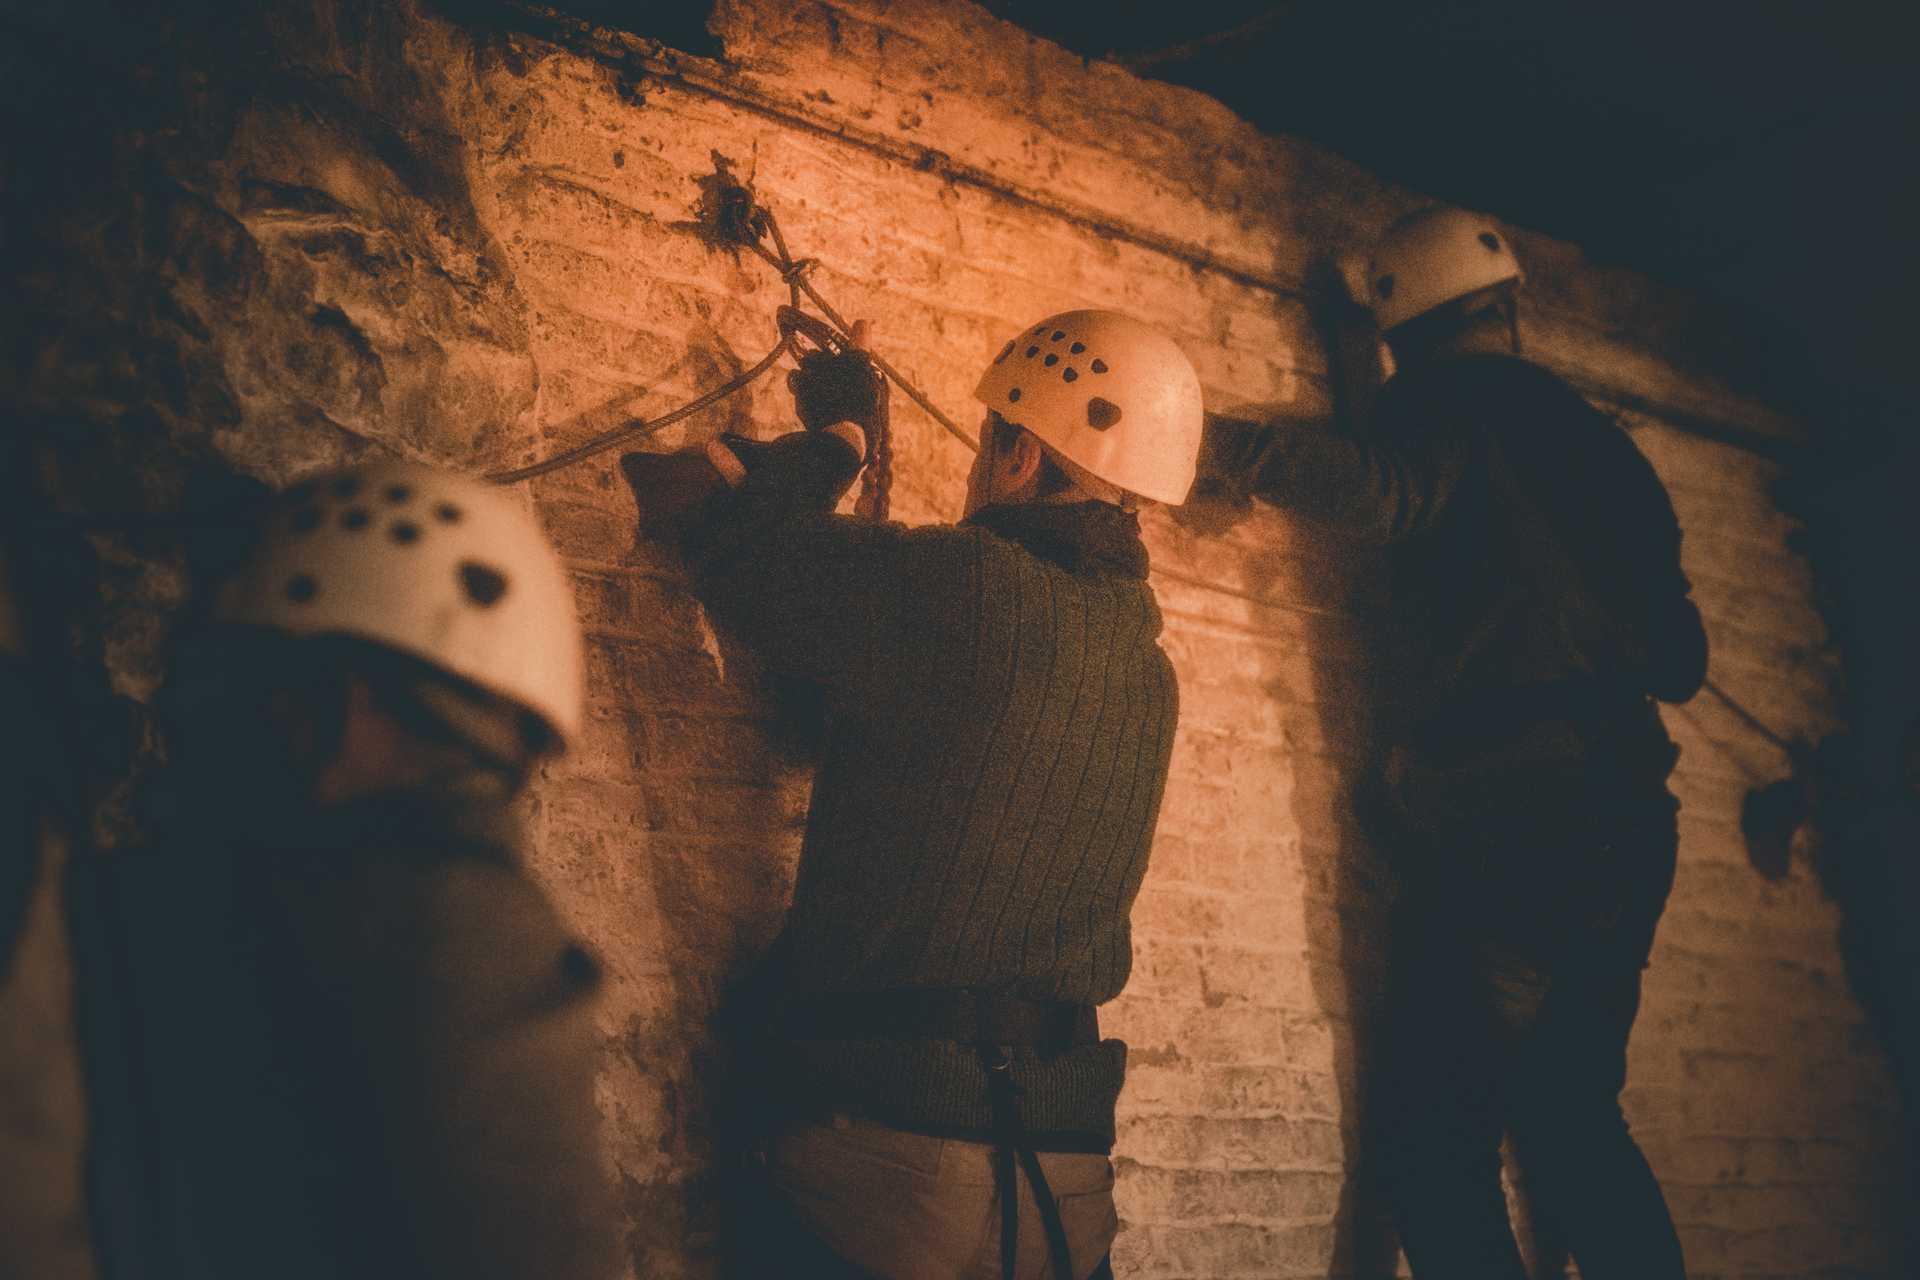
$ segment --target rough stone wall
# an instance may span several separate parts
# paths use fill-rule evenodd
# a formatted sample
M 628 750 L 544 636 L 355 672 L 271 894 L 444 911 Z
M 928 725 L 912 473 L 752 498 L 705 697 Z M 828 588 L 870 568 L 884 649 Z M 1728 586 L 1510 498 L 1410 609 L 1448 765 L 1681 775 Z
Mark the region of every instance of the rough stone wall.
M 1318 424 L 1330 414 L 1325 344 L 1308 311 L 1312 273 L 1420 201 L 1312 148 L 1261 136 L 1209 99 L 1063 53 L 965 3 L 721 0 L 711 22 L 725 61 L 680 57 L 645 41 L 535 18 L 508 23 L 349 0 L 316 0 L 179 52 L 181 70 L 131 110 L 172 112 L 172 129 L 110 120 L 48 198 L 46 265 L 27 280 L 50 311 L 21 342 L 27 410 L 59 427 L 55 489 L 71 507 L 177 506 L 202 471 L 229 468 L 272 482 L 379 449 L 476 469 L 526 460 L 687 399 L 761 356 L 785 290 L 764 264 L 711 248 L 692 222 L 718 151 L 753 181 L 843 313 L 874 320 L 877 348 L 969 427 L 971 380 L 1015 324 L 1069 306 L 1115 306 L 1163 324 L 1190 350 L 1214 410 Z M 1117 1150 L 1121 1274 L 1148 1277 L 1308 1276 L 1391 1272 L 1394 1252 L 1360 1175 L 1357 1125 L 1389 879 L 1347 814 L 1366 727 L 1369 566 L 1278 514 L 1204 506 L 1146 519 L 1184 709 L 1159 837 L 1136 911 L 1135 977 L 1106 1020 L 1132 1047 Z M 531 808 L 537 870 L 608 963 L 603 1104 L 625 1197 L 636 1277 L 709 1275 L 718 1227 L 711 1173 L 716 1004 L 779 926 L 807 798 L 804 752 L 749 655 L 708 625 L 671 559 L 633 540 L 631 501 L 606 458 L 533 482 L 529 496 L 572 566 L 590 646 L 590 724 L 570 755 L 546 771 Z M 1834 914 L 1803 867 L 1769 883 L 1748 866 L 1737 822 L 1746 787 L 1784 774 L 1785 760 L 1709 694 L 1667 717 L 1681 744 L 1682 869 L 1647 981 L 1626 1107 L 1673 1205 L 1698 1276 L 1893 1275 L 1892 1090 L 1839 967 Z M 1795 428 L 1709 361 L 1693 303 L 1523 232 L 1534 354 L 1622 413 L 1673 492 L 1721 686 L 1782 733 L 1815 735 L 1831 722 L 1837 675 L 1804 568 L 1770 499 L 1770 448 Z M 108 536 L 100 627 L 116 688 L 134 701 L 150 695 L 187 562 L 160 541 Z M 896 516 L 916 523 L 955 515 L 968 455 L 898 396 Z M 785 391 L 773 378 L 665 433 L 656 446 L 787 424 Z

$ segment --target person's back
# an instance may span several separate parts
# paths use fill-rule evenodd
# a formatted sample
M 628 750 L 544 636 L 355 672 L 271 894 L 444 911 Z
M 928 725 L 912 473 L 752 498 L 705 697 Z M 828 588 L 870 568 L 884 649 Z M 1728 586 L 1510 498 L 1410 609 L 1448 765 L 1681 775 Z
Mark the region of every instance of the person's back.
M 1413 842 L 1442 846 L 1468 841 L 1515 850 L 1491 884 L 1442 872 L 1425 891 L 1471 899 L 1465 906 L 1486 908 L 1483 923 L 1525 946 L 1552 939 L 1586 912 L 1607 912 L 1614 887 L 1659 902 L 1673 872 L 1671 851 L 1644 850 L 1652 861 L 1623 873 L 1616 856 L 1601 864 L 1570 849 L 1548 856 L 1538 851 L 1604 812 L 1637 812 L 1656 822 L 1672 808 L 1665 781 L 1677 755 L 1652 700 L 1690 695 L 1704 672 L 1704 636 L 1679 567 L 1679 528 L 1659 479 L 1622 429 L 1555 375 L 1512 356 L 1474 352 L 1417 365 L 1387 383 L 1372 422 L 1374 440 L 1432 451 L 1437 435 L 1461 462 L 1442 515 L 1389 549 L 1400 663 L 1387 680 L 1397 703 L 1385 720 L 1394 813 Z
M 616 1268 L 617 1236 L 594 1110 L 596 961 L 571 937 L 521 863 L 510 806 L 535 760 L 578 719 L 578 649 L 563 572 L 535 528 L 502 494 L 422 468 L 389 463 L 306 486 L 276 507 L 261 547 L 220 599 L 220 623 L 183 651 L 169 682 L 174 758 L 160 832 L 150 847 L 76 866 L 74 899 L 96 1133 L 95 1220 L 105 1276 L 604 1278 Z
M 875 530 L 859 561 L 866 585 L 828 607 L 848 607 L 859 667 L 837 691 L 810 814 L 800 880 L 779 950 L 779 985 L 786 1000 L 899 989 L 991 988 L 1032 1000 L 1098 1005 L 1120 992 L 1132 964 L 1128 913 L 1145 871 L 1171 747 L 1178 698 L 1134 516 L 1102 502 L 988 509 L 961 527 Z M 822 1039 L 800 1021 L 792 1028 L 811 1078 L 794 1083 L 911 1128 L 989 1129 L 991 1110 L 972 1044 L 943 1040 Z M 1014 1062 L 1030 1128 L 1108 1144 L 1125 1055 L 1117 1041 L 1077 1046 L 1044 1062 L 1023 1054 Z M 794 607 L 768 597 L 759 569 L 724 585 L 709 571 L 709 599 L 731 592 L 755 609 Z
M 1677 604 L 1687 595 L 1678 567 L 1679 531 L 1663 487 L 1624 431 L 1560 378 L 1515 356 L 1478 352 L 1441 359 L 1402 372 L 1386 383 L 1370 424 L 1373 438 L 1390 445 L 1434 435 L 1450 437 L 1463 462 L 1446 518 L 1394 546 L 1394 597 L 1403 627 L 1420 628 L 1422 669 L 1408 674 L 1430 690 L 1429 701 L 1485 697 L 1517 686 L 1583 678 L 1629 701 L 1665 692 L 1683 695 L 1698 678 L 1691 640 L 1675 634 L 1692 621 Z
M 1381 239 L 1369 268 L 1370 303 L 1399 370 L 1382 390 L 1363 434 L 1271 428 L 1221 452 L 1229 484 L 1387 551 L 1393 613 L 1379 764 L 1367 810 L 1406 883 L 1396 915 L 1379 1041 L 1372 1140 L 1416 1276 L 1521 1277 L 1499 1180 L 1502 1132 L 1521 1152 L 1536 1206 L 1563 1230 L 1586 1276 L 1680 1277 L 1680 1249 L 1657 1185 L 1627 1131 L 1618 1103 L 1643 966 L 1675 871 L 1677 805 L 1665 785 L 1676 756 L 1653 702 L 1686 700 L 1705 678 L 1706 637 L 1679 561 L 1680 532 L 1664 488 L 1626 434 L 1559 378 L 1520 360 L 1516 293 L 1523 275 L 1501 229 L 1475 215 L 1435 208 L 1402 220 Z
M 835 409 L 820 382 L 846 379 L 870 402 L 859 365 L 803 364 L 794 386 L 803 422 L 815 430 L 766 445 L 725 437 L 707 452 L 734 483 L 680 530 L 696 590 L 720 622 L 751 642 L 774 669 L 815 681 L 827 699 L 828 725 L 789 922 L 764 967 L 775 1126 L 766 1143 L 773 1204 L 847 1265 L 882 1275 L 1090 1275 L 1116 1231 L 1109 1151 L 1126 1047 L 1100 1038 L 1095 1007 L 1120 992 L 1132 963 L 1128 914 L 1144 874 L 1171 753 L 1178 698 L 1131 495 L 1184 498 L 1200 424 L 1198 378 L 1173 342 L 1123 315 L 1078 311 L 1050 319 L 1003 350 L 976 392 L 990 412 L 961 524 L 912 529 L 833 516 L 830 508 L 856 475 L 870 404 Z M 627 458 L 645 514 L 675 462 L 657 454 Z
M 605 1215 L 592 1096 L 596 968 L 519 865 L 504 812 L 452 811 L 409 797 L 378 799 L 329 812 L 289 811 L 279 832 L 153 845 L 78 869 L 83 910 L 98 914 L 115 972 L 88 975 L 116 985 L 114 1008 L 96 1011 L 94 1050 L 116 1046 L 123 1058 L 95 1076 L 101 1094 L 129 1071 L 135 1096 L 96 1101 L 107 1127 L 106 1165 L 95 1176 L 115 1180 L 100 1226 L 115 1264 L 108 1274 L 193 1274 L 216 1276 L 584 1276 L 608 1273 Z M 127 1168 L 126 1124 L 136 1125 L 139 1168 Z M 128 1222 L 128 1195 L 145 1198 L 145 1223 Z M 150 1271 L 124 1271 L 136 1253 Z

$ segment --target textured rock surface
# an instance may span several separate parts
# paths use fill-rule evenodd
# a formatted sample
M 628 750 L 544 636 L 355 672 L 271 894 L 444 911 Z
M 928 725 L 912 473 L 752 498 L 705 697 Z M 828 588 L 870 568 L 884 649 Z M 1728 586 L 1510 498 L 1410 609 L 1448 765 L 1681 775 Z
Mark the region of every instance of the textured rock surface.
M 1163 323 L 1196 358 L 1212 408 L 1316 422 L 1328 415 L 1327 360 L 1302 281 L 1418 201 L 1327 155 L 1255 133 L 1207 98 L 1083 61 L 964 4 L 723 0 L 710 21 L 726 60 L 678 59 L 646 41 L 529 20 L 514 27 L 400 5 L 317 0 L 128 52 L 131 89 L 62 135 L 86 145 L 19 156 L 20 312 L 9 326 L 25 410 L 47 439 L 47 487 L 72 510 L 174 510 L 229 472 L 271 482 L 376 449 L 478 469 L 528 459 L 687 399 L 761 356 L 785 290 L 764 264 L 710 248 L 691 223 L 716 150 L 751 177 L 842 312 L 872 318 L 881 351 L 969 426 L 971 379 L 1015 323 L 1067 306 L 1117 306 Z M 1394 1264 L 1358 1176 L 1357 1117 L 1387 878 L 1347 815 L 1365 732 L 1368 566 L 1277 515 L 1206 508 L 1148 520 L 1169 630 L 1184 712 L 1160 835 L 1137 911 L 1135 979 L 1108 1019 L 1133 1048 L 1118 1151 L 1122 1274 L 1159 1277 L 1367 1275 Z M 669 559 L 633 542 L 631 499 L 598 462 L 533 482 L 529 497 L 570 560 L 591 645 L 591 720 L 575 750 L 542 778 L 533 809 L 537 868 L 608 963 L 602 1099 L 624 1192 L 635 1276 L 709 1275 L 718 1227 L 712 1184 L 717 1002 L 779 925 L 804 812 L 807 775 L 789 723 L 749 656 L 709 627 Z M 1744 790 L 1785 762 L 1709 696 L 1669 715 L 1684 749 L 1681 875 L 1649 976 L 1627 1108 L 1673 1200 L 1698 1275 L 1892 1275 L 1892 1092 L 1838 967 L 1832 911 L 1802 870 L 1769 884 L 1747 866 L 1736 823 Z M 1699 308 L 1631 277 L 1590 269 L 1576 249 L 1524 234 L 1537 354 L 1624 414 L 1675 495 L 1722 685 L 1784 733 L 1814 733 L 1829 724 L 1837 674 L 1807 576 L 1769 495 L 1779 464 L 1723 439 L 1771 441 L 1795 428 L 1751 394 L 1752 372 L 1711 363 Z M 192 564 L 172 537 L 111 535 L 94 540 L 107 568 L 88 624 L 122 696 L 148 695 Z M 896 514 L 913 522 L 951 516 L 967 454 L 898 397 Z M 784 424 L 785 394 L 773 378 L 667 432 L 662 443 Z

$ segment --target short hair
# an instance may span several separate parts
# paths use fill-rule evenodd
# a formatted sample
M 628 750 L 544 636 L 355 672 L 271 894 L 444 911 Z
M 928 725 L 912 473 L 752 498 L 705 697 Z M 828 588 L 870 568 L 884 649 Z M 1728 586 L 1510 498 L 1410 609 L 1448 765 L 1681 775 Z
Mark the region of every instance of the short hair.
M 1074 482 L 1045 446 L 1041 444 L 1042 459 L 1037 497 L 1048 497 L 1065 492 L 1075 486 Z M 1028 432 L 1024 426 L 1009 421 L 996 411 L 988 410 L 990 446 L 998 453 L 1013 448 L 1021 433 Z

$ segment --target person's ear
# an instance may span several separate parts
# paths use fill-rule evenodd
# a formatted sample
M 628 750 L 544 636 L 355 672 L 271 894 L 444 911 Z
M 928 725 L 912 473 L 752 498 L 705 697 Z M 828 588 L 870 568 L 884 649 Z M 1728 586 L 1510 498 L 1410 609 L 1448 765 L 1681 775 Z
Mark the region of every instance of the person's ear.
M 1044 451 L 1037 438 L 1027 431 L 1023 430 L 1016 435 L 1011 448 L 1004 455 L 1008 489 L 1021 490 L 1038 479 L 1045 459 Z

